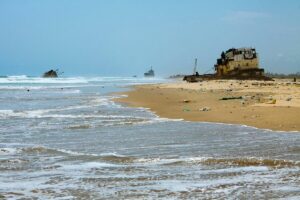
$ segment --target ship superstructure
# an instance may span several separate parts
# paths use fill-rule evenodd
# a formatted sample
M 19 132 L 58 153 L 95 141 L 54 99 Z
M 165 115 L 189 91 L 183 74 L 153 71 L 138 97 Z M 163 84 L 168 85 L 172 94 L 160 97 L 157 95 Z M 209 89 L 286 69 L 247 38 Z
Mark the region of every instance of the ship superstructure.
M 155 75 L 153 68 L 152 70 L 152 65 L 151 68 L 148 72 L 144 73 L 144 76 L 147 77 L 154 77 Z
M 220 77 L 224 77 L 229 76 L 227 77 L 239 76 L 252 77 L 259 76 L 263 76 L 264 70 L 259 68 L 258 54 L 254 48 L 239 48 L 237 49 L 233 48 L 221 53 L 221 58 L 217 59 L 217 63 L 215 64 L 215 68 L 216 76 Z
M 264 69 L 259 67 L 259 62 L 258 55 L 255 48 L 232 48 L 223 53 L 222 51 L 220 58 L 217 59 L 217 63 L 214 66 L 215 74 L 207 74 L 199 75 L 198 73 L 184 77 L 184 81 L 185 80 L 189 82 L 195 82 L 204 80 L 219 79 L 228 79 L 251 80 L 272 80 L 272 79 L 264 75 Z

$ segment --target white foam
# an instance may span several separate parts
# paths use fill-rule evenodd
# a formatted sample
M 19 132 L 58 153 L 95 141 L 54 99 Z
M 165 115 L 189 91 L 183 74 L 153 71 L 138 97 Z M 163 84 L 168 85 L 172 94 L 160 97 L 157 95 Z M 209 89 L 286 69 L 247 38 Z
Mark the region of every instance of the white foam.
M 103 82 L 119 83 L 123 85 L 126 83 L 126 85 L 132 85 L 150 83 L 166 82 L 168 80 L 160 78 L 147 79 L 143 78 L 120 77 L 66 77 L 52 78 L 32 77 L 27 77 L 26 75 L 23 75 L 19 76 L 11 76 L 0 78 L 0 83 L 74 83 L 80 83 Z
M 61 169 L 66 170 L 78 171 L 85 170 L 101 168 L 114 167 L 120 167 L 120 165 L 106 163 L 100 162 L 85 162 L 87 163 L 77 164 L 68 164 L 62 165 Z
M 48 110 L 38 110 L 26 111 L 22 111 L 6 110 L 0 110 L 0 118 L 16 117 L 27 118 L 37 118 L 43 116 L 41 115 L 50 111 Z
M 200 162 L 204 161 L 208 159 L 207 157 L 194 157 L 192 158 L 172 158 L 168 159 L 162 158 L 141 158 L 136 160 L 137 163 L 153 164 L 156 165 L 169 164 L 179 162 L 183 162 L 187 164 L 189 163 L 191 164 L 197 162 L 197 163 Z
M 51 148 L 44 146 L 38 145 L 34 145 L 36 146 L 31 146 L 24 148 L 19 149 L 13 148 L 2 148 L 3 149 L 11 149 L 12 152 L 20 152 L 20 150 L 25 151 L 29 150 L 38 151 L 45 151 L 50 150 L 67 154 L 75 156 L 91 156 L 98 157 L 96 156 L 104 157 L 109 156 L 122 157 L 126 157 L 126 156 L 119 154 L 118 154 L 115 152 L 110 152 L 98 154 L 90 153 L 77 152 L 75 151 L 58 148 Z M 0 153 L 1 151 L 1 149 L 0 148 Z
M 15 154 L 19 152 L 19 150 L 15 148 L 0 148 L 0 155 L 10 155 Z
M 122 157 L 127 157 L 124 155 L 118 154 L 115 152 L 109 152 L 105 153 L 101 153 L 100 156 L 105 156 L 103 157 L 108 156 Z
M 21 79 L 28 78 L 27 75 L 11 75 L 13 76 L 8 76 L 5 78 L 12 78 Z
M 16 117 L 25 118 L 97 118 L 116 119 L 146 119 L 142 117 L 127 116 L 125 115 L 110 115 L 90 114 L 57 114 L 55 113 L 51 114 L 48 113 L 52 112 L 56 112 L 70 110 L 75 110 L 79 109 L 88 108 L 105 104 L 106 100 L 99 99 L 101 100 L 97 100 L 98 104 L 93 104 L 78 106 L 80 105 L 66 107 L 62 108 L 52 109 L 47 109 L 27 110 L 20 111 L 10 110 L 0 110 L 0 118 Z
M 85 156 L 83 155 L 92 156 L 99 156 L 96 154 L 82 153 L 69 150 L 61 149 L 57 148 L 59 149 L 54 149 L 54 150 L 64 153 L 77 156 Z
M 46 84 L 61 83 L 68 84 L 73 83 L 71 84 L 84 83 L 88 83 L 88 79 L 87 81 L 86 79 L 81 77 L 63 78 L 45 78 L 35 77 L 17 76 L 10 76 L 6 78 L 0 78 L 0 83 L 7 83 L 11 84 L 12 83 L 16 84 L 25 83 L 29 83 L 33 84 L 40 83 Z
M 1 117 L 4 118 L 9 116 L 13 116 L 14 115 L 14 111 L 12 110 L 0 110 L 0 119 Z

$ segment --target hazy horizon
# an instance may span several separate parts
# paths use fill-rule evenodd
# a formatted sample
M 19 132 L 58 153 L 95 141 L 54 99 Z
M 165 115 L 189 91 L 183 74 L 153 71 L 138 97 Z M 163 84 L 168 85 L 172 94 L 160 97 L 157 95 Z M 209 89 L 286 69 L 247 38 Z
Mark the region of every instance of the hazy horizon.
M 207 2 L 193 0 L 176 2 L 171 0 L 161 1 L 113 0 L 93 1 L 50 0 L 40 1 L 28 0 L 24 1 L 10 0 L 0 0 L 0 75 L 27 75 L 38 76 L 47 70 L 59 68 L 67 76 L 129 76 L 136 75 L 140 76 L 152 66 L 158 76 L 167 76 L 177 74 L 190 74 L 193 69 L 194 58 L 198 58 L 198 65 L 200 73 L 206 72 L 213 67 L 221 52 L 233 47 L 253 47 L 258 50 L 260 61 L 260 66 L 268 72 L 281 73 L 295 73 L 300 71 L 300 1 L 292 0 L 270 0 L 236 1 L 232 0 L 228 1 L 215 0 Z

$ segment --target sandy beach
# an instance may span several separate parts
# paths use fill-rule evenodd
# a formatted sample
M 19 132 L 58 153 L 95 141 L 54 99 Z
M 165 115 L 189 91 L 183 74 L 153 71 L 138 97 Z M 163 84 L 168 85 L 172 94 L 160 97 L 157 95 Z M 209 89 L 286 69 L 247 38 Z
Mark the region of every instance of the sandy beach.
M 125 103 L 133 107 L 145 107 L 162 117 L 174 119 L 182 119 L 190 121 L 213 122 L 235 124 L 241 124 L 266 129 L 285 131 L 300 131 L 300 81 L 295 83 L 290 80 L 278 79 L 273 82 L 255 81 L 221 80 L 206 81 L 195 83 L 187 83 L 179 80 L 174 83 L 134 86 L 134 89 L 124 93 L 128 97 L 114 100 L 121 103 Z

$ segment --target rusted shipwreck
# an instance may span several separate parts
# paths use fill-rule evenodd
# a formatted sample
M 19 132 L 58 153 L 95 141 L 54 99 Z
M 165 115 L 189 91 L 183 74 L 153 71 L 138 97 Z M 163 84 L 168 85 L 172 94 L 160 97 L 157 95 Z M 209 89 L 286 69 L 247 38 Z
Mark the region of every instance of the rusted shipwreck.
M 55 70 L 50 70 L 46 72 L 43 74 L 43 78 L 57 78 L 59 73 L 58 71 L 60 70 L 57 69 Z
M 217 63 L 214 66 L 215 74 L 205 74 L 199 75 L 197 71 L 192 75 L 186 76 L 182 79 L 189 82 L 196 82 L 204 80 L 223 79 L 227 79 L 250 80 L 264 80 L 268 81 L 272 79 L 264 75 L 264 69 L 259 67 L 258 54 L 254 48 L 232 48 L 223 53 L 222 51 L 220 58 L 217 59 Z
M 155 75 L 153 68 L 152 70 L 152 65 L 151 68 L 149 71 L 144 73 L 144 77 L 154 77 Z

